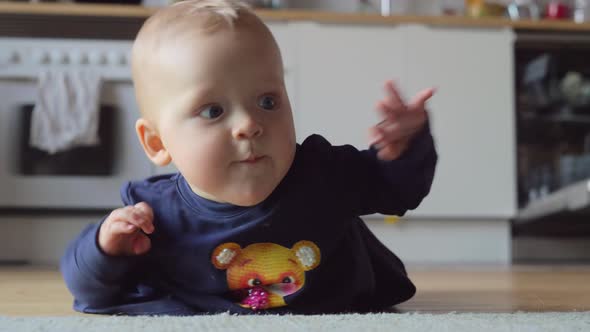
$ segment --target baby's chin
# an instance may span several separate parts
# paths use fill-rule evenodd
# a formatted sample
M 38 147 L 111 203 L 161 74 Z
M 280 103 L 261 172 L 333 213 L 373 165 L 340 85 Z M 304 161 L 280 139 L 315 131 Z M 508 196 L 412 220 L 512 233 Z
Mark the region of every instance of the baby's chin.
M 226 202 L 234 205 L 247 207 L 250 206 L 254 206 L 262 202 L 268 198 L 272 192 L 272 191 L 264 191 L 253 193 L 246 194 L 244 193 L 233 195 L 226 198 Z
M 190 186 L 194 193 L 209 200 L 221 203 L 227 203 L 239 206 L 247 207 L 256 205 L 262 202 L 268 198 L 274 190 L 278 184 L 268 183 L 266 185 L 260 186 L 256 186 L 256 188 L 248 187 L 236 187 L 220 192 L 205 191 L 193 185 Z

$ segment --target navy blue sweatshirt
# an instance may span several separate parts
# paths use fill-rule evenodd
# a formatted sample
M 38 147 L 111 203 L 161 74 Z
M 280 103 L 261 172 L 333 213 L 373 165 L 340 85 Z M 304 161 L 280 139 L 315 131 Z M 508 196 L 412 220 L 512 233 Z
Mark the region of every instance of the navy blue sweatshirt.
M 376 213 L 402 216 L 407 210 L 416 208 L 430 190 L 437 158 L 428 126 L 414 138 L 410 147 L 396 160 L 387 162 L 379 160 L 374 149 L 359 151 L 351 146 L 333 146 L 321 136 L 313 135 L 296 147 L 295 159 L 286 176 L 267 199 L 255 206 L 243 207 L 206 200 L 193 192 L 181 174 L 163 175 L 125 184 L 120 191 L 124 204 L 129 206 L 145 200 L 153 209 L 155 232 L 149 235 L 152 247 L 145 255 L 112 257 L 102 252 L 98 246 L 97 237 L 100 223 L 88 227 L 69 245 L 61 262 L 61 270 L 67 286 L 75 298 L 74 309 L 81 312 L 108 314 L 148 314 L 187 315 L 224 312 L 247 314 L 254 313 L 288 313 L 307 314 L 382 310 L 412 298 L 416 289 L 408 278 L 403 263 L 371 233 L 359 216 Z

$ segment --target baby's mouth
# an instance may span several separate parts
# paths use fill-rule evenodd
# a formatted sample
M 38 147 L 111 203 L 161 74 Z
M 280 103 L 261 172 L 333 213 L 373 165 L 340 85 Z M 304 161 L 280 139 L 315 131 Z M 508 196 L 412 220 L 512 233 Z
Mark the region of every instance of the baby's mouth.
M 240 159 L 240 163 L 245 163 L 252 164 L 256 163 L 265 158 L 265 156 L 251 155 L 246 158 L 241 160 Z

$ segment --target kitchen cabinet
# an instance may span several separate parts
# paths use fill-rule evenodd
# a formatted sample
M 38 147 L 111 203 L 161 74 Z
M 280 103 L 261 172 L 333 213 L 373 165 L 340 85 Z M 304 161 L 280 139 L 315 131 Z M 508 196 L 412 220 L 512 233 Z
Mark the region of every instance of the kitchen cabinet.
M 407 51 L 406 65 L 408 73 L 406 84 L 412 93 L 424 87 L 435 86 L 439 90 L 430 102 L 432 127 L 440 156 L 437 171 L 430 195 L 416 213 L 431 216 L 502 218 L 511 218 L 516 214 L 517 206 L 516 191 L 516 144 L 515 133 L 513 48 L 514 32 L 510 29 L 465 29 L 408 25 L 406 29 Z

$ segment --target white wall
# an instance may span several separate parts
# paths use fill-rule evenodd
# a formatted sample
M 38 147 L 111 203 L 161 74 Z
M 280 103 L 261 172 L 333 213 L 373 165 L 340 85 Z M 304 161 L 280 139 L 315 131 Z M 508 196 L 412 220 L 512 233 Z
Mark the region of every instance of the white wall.
M 83 228 L 90 223 L 99 221 L 102 217 L 101 215 L 69 216 L 22 216 L 4 216 L 0 217 L 0 265 L 4 262 L 24 261 L 30 263 L 46 265 L 57 265 L 68 243 L 76 236 L 80 233 Z

